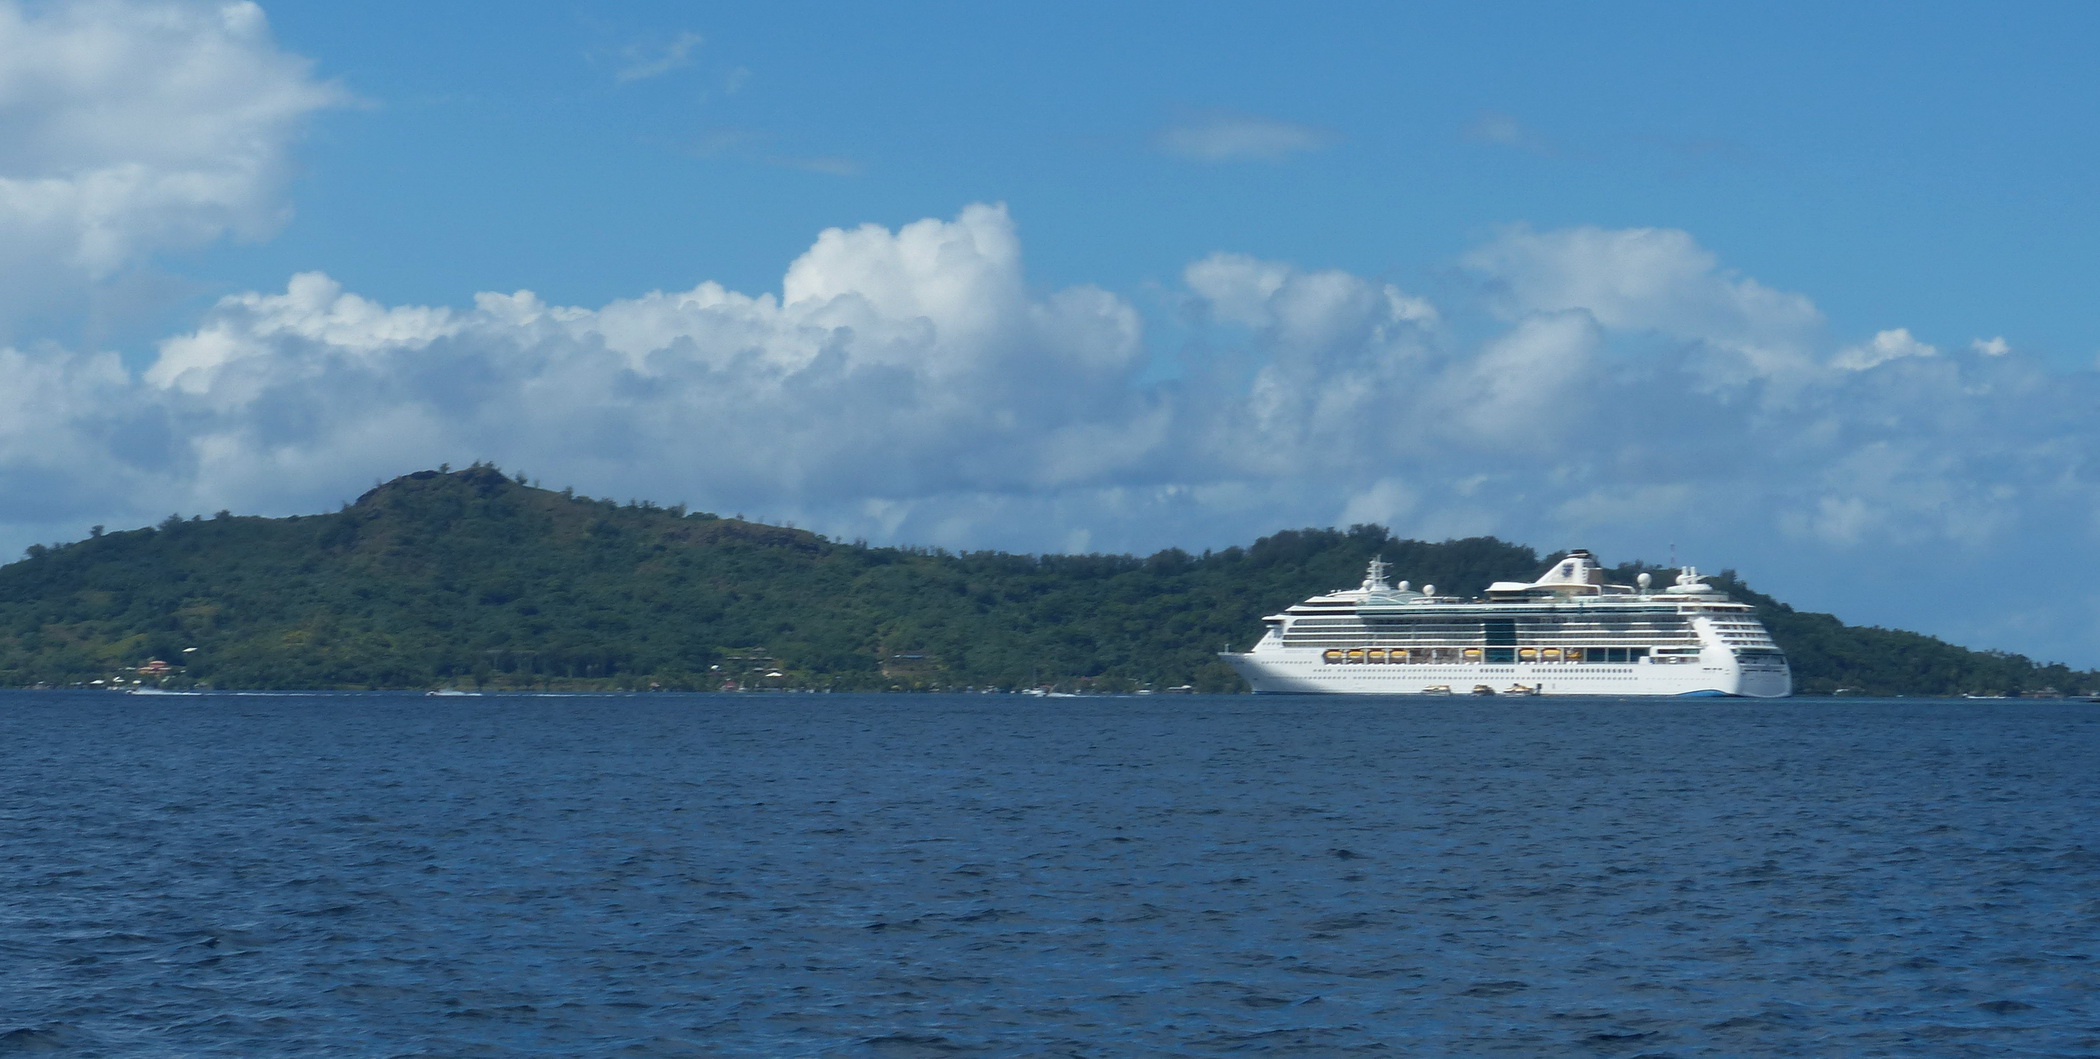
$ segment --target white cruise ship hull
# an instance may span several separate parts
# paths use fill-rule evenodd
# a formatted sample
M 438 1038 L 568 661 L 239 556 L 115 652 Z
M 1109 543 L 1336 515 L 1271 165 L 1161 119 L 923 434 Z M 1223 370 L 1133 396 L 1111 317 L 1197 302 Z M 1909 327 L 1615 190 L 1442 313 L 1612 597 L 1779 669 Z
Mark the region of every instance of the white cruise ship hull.
M 1706 585 L 1693 567 L 1681 568 L 1675 585 L 1657 590 L 1644 571 L 1633 586 L 1609 584 L 1591 553 L 1577 549 L 1556 560 L 1533 582 L 1493 581 L 1482 596 L 1466 599 L 1387 582 L 1383 559 L 1373 559 L 1359 588 L 1322 593 L 1262 619 L 1267 630 L 1248 652 L 1221 654 L 1258 693 L 1583 695 L 1588 696 L 1735 696 L 1773 698 L 1791 694 L 1791 674 L 1785 657 L 1751 608 Z
M 1257 693 L 1413 695 L 1471 694 L 1480 686 L 1496 693 L 1602 696 L 1730 696 L 1773 698 L 1791 695 L 1791 675 L 1786 665 L 1746 665 L 1731 658 L 1685 664 L 1658 664 L 1645 660 L 1628 664 L 1571 663 L 1567 662 L 1496 664 L 1334 664 L 1323 660 L 1320 650 L 1275 648 L 1251 652 L 1221 654 Z

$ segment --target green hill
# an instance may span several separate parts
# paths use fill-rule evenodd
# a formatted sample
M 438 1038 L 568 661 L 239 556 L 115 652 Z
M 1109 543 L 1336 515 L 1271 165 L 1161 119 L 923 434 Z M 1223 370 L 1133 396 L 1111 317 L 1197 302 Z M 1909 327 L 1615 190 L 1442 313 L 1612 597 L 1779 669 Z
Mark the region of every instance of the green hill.
M 0 685 L 70 685 L 110 679 L 156 658 L 173 665 L 169 683 L 248 688 L 489 687 L 712 689 L 724 685 L 853 689 L 998 687 L 1242 689 L 1214 651 L 1249 646 L 1261 617 L 1314 592 L 1356 583 L 1368 558 L 1381 553 L 1409 577 L 1467 595 L 1498 579 L 1529 579 L 1549 556 L 1487 537 L 1432 544 L 1394 539 L 1380 526 L 1282 532 L 1224 552 L 1049 556 L 880 548 L 830 541 L 815 534 L 644 503 L 623 505 L 530 487 L 489 466 L 419 472 L 380 486 L 337 513 L 277 519 L 229 516 L 183 519 L 46 548 L 0 570 Z M 1827 615 L 1799 613 L 1724 577 L 1724 588 L 1757 606 L 1791 658 L 1804 693 L 1854 687 L 1867 694 L 1938 694 L 2085 687 L 2100 679 L 2011 655 L 1970 652 L 1918 634 L 1846 626 Z

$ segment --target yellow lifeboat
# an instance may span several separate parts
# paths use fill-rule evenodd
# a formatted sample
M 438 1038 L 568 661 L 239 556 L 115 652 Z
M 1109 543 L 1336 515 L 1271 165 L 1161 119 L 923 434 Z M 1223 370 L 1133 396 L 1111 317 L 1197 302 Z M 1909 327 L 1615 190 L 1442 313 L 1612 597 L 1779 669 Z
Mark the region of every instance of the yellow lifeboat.
M 1540 654 L 1543 659 L 1547 661 L 1558 661 L 1561 657 L 1561 649 L 1554 647 L 1541 648 Z
M 1347 650 L 1347 661 L 1351 663 L 1362 663 L 1365 659 L 1365 650 L 1361 648 L 1355 648 Z
M 1566 661 L 1577 662 L 1582 661 L 1584 654 L 1584 649 L 1577 647 L 1566 648 L 1564 653 Z
M 1322 653 L 1323 662 L 1331 664 L 1341 662 L 1343 653 L 1340 649 L 1327 649 Z
M 1373 648 L 1366 651 L 1366 662 L 1373 664 L 1381 664 L 1387 662 L 1387 651 L 1384 649 L 1379 649 Z
M 1482 652 L 1480 648 L 1472 647 L 1467 647 L 1462 650 L 1461 654 L 1463 659 L 1469 661 L 1478 661 L 1482 656 Z
M 1535 661 L 1538 656 L 1538 652 L 1537 648 L 1525 647 L 1518 650 L 1518 658 L 1522 661 Z
M 1395 663 L 1404 663 L 1410 661 L 1410 651 L 1407 649 L 1391 649 L 1389 652 L 1389 661 Z

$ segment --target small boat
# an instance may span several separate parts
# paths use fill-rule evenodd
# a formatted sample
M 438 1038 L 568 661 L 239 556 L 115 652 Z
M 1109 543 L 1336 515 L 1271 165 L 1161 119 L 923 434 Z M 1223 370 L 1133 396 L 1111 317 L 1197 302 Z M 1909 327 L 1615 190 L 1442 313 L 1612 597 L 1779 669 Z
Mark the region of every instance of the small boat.
M 445 688 L 430 691 L 426 693 L 426 697 L 479 697 L 481 692 L 467 691 L 455 688 Z
M 1542 694 L 1543 684 L 1526 685 L 1521 683 L 1514 683 L 1502 693 L 1509 695 L 1536 696 Z
M 1484 684 L 1476 684 L 1472 689 L 1470 693 L 1476 696 L 1492 696 L 1498 693 L 1491 686 Z
M 203 692 L 170 690 L 158 687 L 144 686 L 140 686 L 127 689 L 124 693 L 130 695 L 179 696 L 197 697 L 202 696 Z
M 1448 685 L 1439 684 L 1426 686 L 1421 693 L 1425 694 L 1448 695 L 1452 694 L 1452 688 Z

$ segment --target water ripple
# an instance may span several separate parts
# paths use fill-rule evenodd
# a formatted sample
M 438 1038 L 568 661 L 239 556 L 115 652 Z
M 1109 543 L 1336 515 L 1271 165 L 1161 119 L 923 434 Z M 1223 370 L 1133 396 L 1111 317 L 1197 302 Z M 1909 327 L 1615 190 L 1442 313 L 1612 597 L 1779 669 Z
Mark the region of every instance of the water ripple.
M 968 697 L 728 696 L 430 699 L 385 695 L 139 699 L 107 695 L 0 693 L 0 731 L 11 750 L 0 807 L 0 1054 L 252 1056 L 1404 1056 L 2089 1055 L 2100 1053 L 2100 844 L 2092 840 L 2100 708 L 2055 703 L 1542 701 L 1499 703 L 1227 697 L 1034 700 Z

